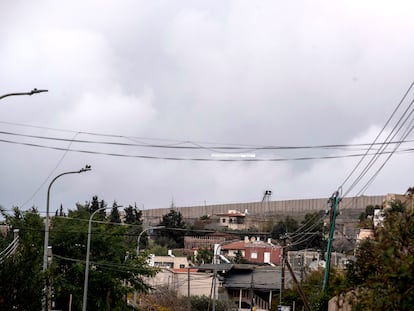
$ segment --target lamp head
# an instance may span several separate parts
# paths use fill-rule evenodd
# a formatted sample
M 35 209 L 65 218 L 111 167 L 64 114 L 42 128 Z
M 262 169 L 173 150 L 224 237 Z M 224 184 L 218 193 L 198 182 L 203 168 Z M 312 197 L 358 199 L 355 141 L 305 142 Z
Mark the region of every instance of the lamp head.
M 91 169 L 91 165 L 84 165 L 86 166 L 79 171 L 80 173 L 83 172 L 90 171 Z
M 39 89 L 35 88 L 33 90 L 29 92 L 29 95 L 40 93 L 44 92 L 48 92 L 48 90 L 43 89 Z

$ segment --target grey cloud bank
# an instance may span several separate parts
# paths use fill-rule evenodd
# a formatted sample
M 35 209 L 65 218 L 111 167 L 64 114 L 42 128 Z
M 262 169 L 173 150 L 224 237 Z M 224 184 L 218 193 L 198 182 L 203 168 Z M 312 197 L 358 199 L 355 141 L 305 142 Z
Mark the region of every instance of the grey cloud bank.
M 190 1 L 38 1 L 34 3 L 16 1 L 0 4 L 0 11 L 7 12 L 0 22 L 0 33 L 3 43 L 0 47 L 0 93 L 29 90 L 34 87 L 50 89 L 48 93 L 27 97 L 11 97 L 0 101 L 0 131 L 72 139 L 92 139 L 86 132 L 110 134 L 123 138 L 93 138 L 100 140 L 173 144 L 186 141 L 268 146 L 368 143 L 373 140 L 413 79 L 414 44 L 410 38 L 414 24 L 412 13 L 414 5 L 411 1 L 349 1 L 345 3 L 321 1 L 302 1 L 291 3 L 280 1 L 212 1 L 201 3 Z M 25 208 L 35 205 L 42 211 L 45 205 L 47 186 L 53 176 L 91 163 L 93 171 L 79 176 L 64 177 L 53 186 L 51 209 L 57 209 L 61 202 L 66 209 L 90 199 L 96 194 L 111 204 L 115 199 L 120 205 L 135 204 L 147 208 L 168 207 L 173 199 L 178 206 L 261 200 L 264 190 L 273 190 L 273 199 L 281 199 L 329 196 L 357 164 L 358 158 L 277 162 L 212 162 L 174 161 L 107 156 L 38 148 L 1 142 L 0 205 L 7 208 L 25 203 Z M 383 194 L 389 192 L 403 192 L 412 185 L 413 153 L 395 154 L 365 194 Z M 185 151 L 102 146 L 97 144 L 92 150 L 107 153 L 136 154 L 156 156 L 211 157 L 215 150 Z M 298 156 L 292 151 L 271 150 L 258 153 L 255 158 Z M 43 141 L 44 145 L 75 149 L 85 149 L 82 143 Z M 1 134 L 1 139 L 29 143 L 41 143 L 37 140 Z M 319 155 L 337 155 L 342 151 L 320 151 Z M 164 140 L 147 140 L 143 138 L 159 138 Z

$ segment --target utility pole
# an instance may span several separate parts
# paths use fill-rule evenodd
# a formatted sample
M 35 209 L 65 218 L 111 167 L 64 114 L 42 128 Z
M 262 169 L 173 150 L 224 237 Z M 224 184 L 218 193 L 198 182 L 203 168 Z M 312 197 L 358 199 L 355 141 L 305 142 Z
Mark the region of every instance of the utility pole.
M 323 292 L 327 289 L 329 281 L 330 262 L 331 256 L 332 246 L 332 242 L 335 229 L 335 223 L 337 214 L 337 210 L 340 200 L 339 195 L 339 191 L 335 191 L 329 199 L 328 201 L 330 208 L 330 226 L 331 224 L 330 230 L 327 247 L 326 262 L 326 264 L 323 285 Z
M 187 273 L 187 278 L 188 278 L 187 282 L 188 290 L 187 294 L 188 298 L 188 310 L 191 310 L 191 306 L 190 293 L 190 267 L 188 267 L 187 270 L 188 270 Z
M 290 273 L 300 295 L 303 301 L 305 310 L 307 311 L 311 311 L 310 305 L 308 300 L 303 291 L 300 284 L 297 279 L 295 274 L 288 260 L 287 259 L 287 249 L 288 247 L 286 241 L 288 238 L 287 232 L 285 235 L 279 237 L 282 242 L 282 254 L 281 269 L 280 296 L 279 309 L 277 310 L 282 310 L 283 300 L 283 293 L 285 281 L 285 266 L 287 267 Z M 301 266 L 303 267 L 303 259 L 302 262 Z
M 301 281 L 303 281 L 304 273 L 304 255 L 302 252 L 301 258 L 301 262 L 300 275 Z
M 303 300 L 304 306 L 307 311 L 311 311 L 311 308 L 309 302 L 304 293 L 299 282 L 298 281 L 294 272 L 288 261 L 286 261 L 286 265 L 291 275 L 293 280 L 297 287 L 299 294 Z M 281 309 L 281 306 L 280 307 Z
M 254 290 L 255 286 L 254 285 L 254 276 L 255 268 L 253 267 L 251 271 L 250 291 L 250 298 L 251 302 L 250 309 L 251 311 L 255 311 L 257 308 L 256 309 L 256 304 Z
M 282 307 L 283 303 L 283 293 L 285 286 L 285 265 L 287 254 L 287 245 L 286 241 L 288 238 L 287 231 L 285 234 L 280 236 L 280 240 L 282 241 L 282 256 L 280 264 L 280 291 L 279 296 L 280 294 L 279 300 L 279 304 L 280 308 Z

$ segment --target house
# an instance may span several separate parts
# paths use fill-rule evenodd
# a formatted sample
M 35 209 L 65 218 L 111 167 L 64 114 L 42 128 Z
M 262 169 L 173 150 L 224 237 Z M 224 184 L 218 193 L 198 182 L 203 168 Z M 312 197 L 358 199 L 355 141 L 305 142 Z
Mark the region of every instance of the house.
M 189 266 L 188 261 L 186 257 L 164 256 L 156 256 L 152 255 L 149 259 L 149 265 L 160 268 L 160 272 L 157 273 L 155 277 L 150 278 L 146 278 L 146 282 L 153 288 L 165 288 L 176 291 L 178 295 L 182 296 L 193 295 L 204 295 L 208 296 L 210 294 L 213 274 L 211 273 L 199 272 L 197 268 L 193 268 Z
M 216 214 L 217 217 L 219 217 L 219 225 L 228 229 L 237 230 L 242 230 L 247 229 L 246 227 L 245 220 L 246 214 L 241 212 L 237 210 L 229 210 L 227 211 L 229 212 L 225 213 Z
M 286 259 L 290 264 L 293 270 L 301 272 L 301 280 L 302 278 L 302 274 L 305 267 L 307 267 L 313 270 L 316 270 L 321 267 L 325 265 L 325 262 L 320 260 L 321 256 L 320 252 L 313 250 L 308 250 L 304 250 L 294 251 L 288 251 L 287 254 Z
M 179 269 L 189 268 L 187 257 L 176 257 L 172 255 L 168 256 L 150 256 L 149 261 L 149 265 L 162 268 Z
M 244 240 L 221 245 L 222 255 L 229 258 L 235 258 L 237 254 L 241 254 L 244 260 L 250 263 L 263 264 L 276 265 L 280 265 L 280 259 L 282 252 L 282 247 L 278 245 L 273 244 L 269 238 L 267 241 L 262 241 L 258 238 L 253 237 L 251 238 L 245 237 Z
M 270 310 L 271 308 L 273 294 L 280 292 L 281 278 L 281 270 L 279 267 L 265 266 L 259 266 L 248 264 L 235 265 L 224 265 L 220 270 L 221 289 L 219 289 L 218 296 L 233 301 L 236 308 L 235 310 L 251 310 L 254 305 L 257 311 L 262 310 Z M 291 277 L 287 272 L 285 275 L 285 284 L 290 284 Z
M 146 282 L 154 289 L 164 288 L 176 291 L 179 296 L 197 295 L 198 296 L 210 296 L 213 273 L 200 272 L 195 268 L 180 268 L 176 269 L 168 268 L 162 268 L 160 272 L 155 277 L 146 279 Z
M 226 239 L 224 235 L 209 235 L 207 236 L 184 236 L 184 248 L 187 249 L 198 249 L 202 248 L 207 249 L 213 249 L 215 244 L 219 244 L 223 243 Z

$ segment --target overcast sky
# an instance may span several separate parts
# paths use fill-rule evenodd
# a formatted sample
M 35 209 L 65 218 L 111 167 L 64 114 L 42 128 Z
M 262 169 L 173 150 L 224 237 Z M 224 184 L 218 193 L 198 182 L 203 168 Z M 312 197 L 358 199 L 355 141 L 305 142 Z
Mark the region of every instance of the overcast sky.
M 170 207 L 172 201 L 178 206 L 260 201 L 265 190 L 273 190 L 272 200 L 298 199 L 327 197 L 342 185 L 361 157 L 317 159 L 365 153 L 367 148 L 353 144 L 373 142 L 414 79 L 414 42 L 412 38 L 414 26 L 414 2 L 410 1 L 167 1 L 97 1 L 83 0 L 61 1 L 15 1 L 0 3 L 0 94 L 29 91 L 34 88 L 49 89 L 48 93 L 0 99 L 0 205 L 7 209 L 17 205 L 25 209 L 35 206 L 44 212 L 48 185 L 54 177 L 63 172 L 78 170 L 88 163 L 93 167 L 91 172 L 60 177 L 51 189 L 51 212 L 55 211 L 62 203 L 65 209 L 73 209 L 76 203 L 89 202 L 94 194 L 108 202 L 150 208 Z M 349 189 L 367 163 L 363 162 L 343 187 L 349 195 L 403 193 L 413 184 L 414 161 L 412 152 L 396 152 L 383 167 L 368 188 L 363 187 L 380 167 L 388 155 L 381 157 L 356 185 Z M 309 146 L 338 144 L 353 146 L 339 149 L 262 150 L 254 148 L 266 146 Z M 378 141 L 384 141 L 414 96 L 410 93 Z M 201 149 L 152 148 L 147 145 L 197 147 Z M 194 158 L 209 160 L 261 160 L 252 162 L 193 161 Z M 414 148 L 412 141 L 400 145 L 399 150 Z M 218 149 L 230 146 L 245 146 L 245 149 Z M 291 160 L 298 157 L 317 158 L 310 160 Z M 162 159 L 148 159 L 140 156 L 149 156 Z

